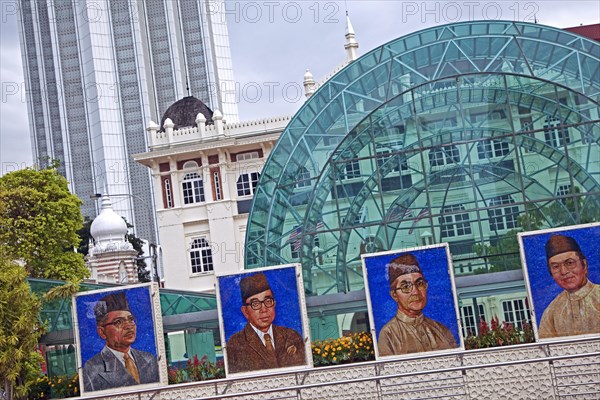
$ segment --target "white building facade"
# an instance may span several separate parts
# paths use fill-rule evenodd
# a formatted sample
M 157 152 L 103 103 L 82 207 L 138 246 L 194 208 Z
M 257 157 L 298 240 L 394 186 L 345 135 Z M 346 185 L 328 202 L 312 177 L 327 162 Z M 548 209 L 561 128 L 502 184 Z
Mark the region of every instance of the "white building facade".
M 19 24 L 34 162 L 43 162 L 47 158 L 61 160 L 59 171 L 70 181 L 71 190 L 85 202 L 82 209 L 84 216 L 94 217 L 99 209 L 90 194 L 107 193 L 112 196 L 114 210 L 134 225 L 137 236 L 156 241 L 151 184 L 147 170 L 134 162 L 130 156 L 148 150 L 143 128 L 148 120 L 156 120 L 175 101 L 189 94 L 203 99 L 211 108 L 222 110 L 229 122 L 236 122 L 238 117 L 234 94 L 226 91 L 233 86 L 233 75 L 226 21 L 221 13 L 223 0 L 170 1 L 166 0 L 59 0 L 19 0 Z
M 164 287 L 171 289 L 210 292 L 214 291 L 214 274 L 243 270 L 246 224 L 255 190 L 265 161 L 279 136 L 289 121 L 290 117 L 279 117 L 239 123 L 227 124 L 218 110 L 211 115 L 198 114 L 194 125 L 173 119 L 181 118 L 181 114 L 165 115 L 162 129 L 152 121 L 147 128 L 150 151 L 134 156 L 135 161 L 150 168 L 152 173 L 154 195 L 156 199 L 158 228 L 163 251 L 162 260 L 164 267 Z M 211 118 L 215 125 L 206 125 L 207 117 Z M 201 103 L 197 100 L 196 107 Z

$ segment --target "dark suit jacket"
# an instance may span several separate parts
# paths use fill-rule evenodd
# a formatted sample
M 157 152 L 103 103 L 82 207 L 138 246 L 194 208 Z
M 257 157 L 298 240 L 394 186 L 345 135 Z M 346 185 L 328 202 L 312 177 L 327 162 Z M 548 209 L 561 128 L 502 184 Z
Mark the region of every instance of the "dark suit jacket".
M 82 377 L 84 384 L 84 389 L 86 392 L 91 391 L 104 390 L 118 387 L 138 385 L 115 355 L 105 346 L 102 350 L 86 362 L 82 371 Z M 158 364 L 155 356 L 150 353 L 131 348 L 130 350 L 132 355 L 135 360 L 140 379 L 140 384 L 160 382 Z
M 273 325 L 273 331 L 275 351 L 274 354 L 268 352 L 261 340 L 253 329 L 250 324 L 246 324 L 245 328 L 231 336 L 226 346 L 228 365 L 228 372 L 232 373 L 245 372 L 267 369 L 306 365 L 306 360 L 304 342 L 301 336 L 295 330 L 285 327 Z

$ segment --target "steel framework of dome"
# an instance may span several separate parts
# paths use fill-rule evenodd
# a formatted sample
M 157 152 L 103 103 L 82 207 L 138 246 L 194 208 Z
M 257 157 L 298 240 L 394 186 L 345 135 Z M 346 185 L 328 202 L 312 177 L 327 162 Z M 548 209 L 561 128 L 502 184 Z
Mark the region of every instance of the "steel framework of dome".
M 600 44 L 560 29 L 528 23 L 497 21 L 478 21 L 440 26 L 404 36 L 379 47 L 347 66 L 323 85 L 299 110 L 279 139 L 264 168 L 256 192 L 247 230 L 245 262 L 247 268 L 302 262 L 306 291 L 315 295 L 363 289 L 360 254 L 448 241 L 457 275 L 498 270 L 502 258 L 506 269 L 521 268 L 509 262 L 515 258 L 516 243 L 493 256 L 486 251 L 515 235 L 513 230 L 574 224 L 600 219 Z

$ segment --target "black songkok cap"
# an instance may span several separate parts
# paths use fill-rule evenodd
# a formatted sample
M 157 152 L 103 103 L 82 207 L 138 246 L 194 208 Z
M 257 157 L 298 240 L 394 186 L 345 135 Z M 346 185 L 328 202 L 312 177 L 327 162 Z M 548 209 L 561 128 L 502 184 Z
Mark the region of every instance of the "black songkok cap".
M 553 235 L 547 240 L 545 247 L 547 260 L 556 255 L 567 252 L 572 251 L 582 253 L 580 247 L 576 241 L 571 237 L 566 236 L 562 235 Z
M 387 265 L 387 269 L 390 286 L 391 288 L 394 281 L 400 276 L 413 273 L 422 273 L 420 266 L 416 257 L 412 253 L 408 253 L 400 256 L 390 261 Z
M 271 289 L 265 274 L 261 272 L 256 274 L 244 277 L 240 281 L 240 286 L 242 301 L 243 304 L 246 304 L 246 300 L 250 297 L 257 294 L 267 290 Z
M 103 297 L 97 301 L 94 307 L 94 311 L 97 323 L 99 323 L 109 312 L 114 311 L 130 311 L 125 292 L 118 292 L 116 293 L 112 293 Z

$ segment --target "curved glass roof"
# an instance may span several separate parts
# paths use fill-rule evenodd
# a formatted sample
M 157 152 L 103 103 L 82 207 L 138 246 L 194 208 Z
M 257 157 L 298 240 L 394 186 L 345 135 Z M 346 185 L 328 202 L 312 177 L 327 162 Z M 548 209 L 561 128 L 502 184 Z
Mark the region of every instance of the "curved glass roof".
M 515 230 L 557 226 L 600 219 L 600 44 L 560 29 L 519 22 L 483 21 L 452 24 L 424 30 L 396 39 L 362 56 L 326 82 L 302 107 L 284 131 L 266 163 L 257 188 L 247 230 L 245 262 L 248 268 L 301 261 L 307 293 L 320 294 L 358 290 L 363 288 L 360 254 L 432 243 L 449 242 L 457 275 L 520 268 L 515 242 L 507 245 Z

